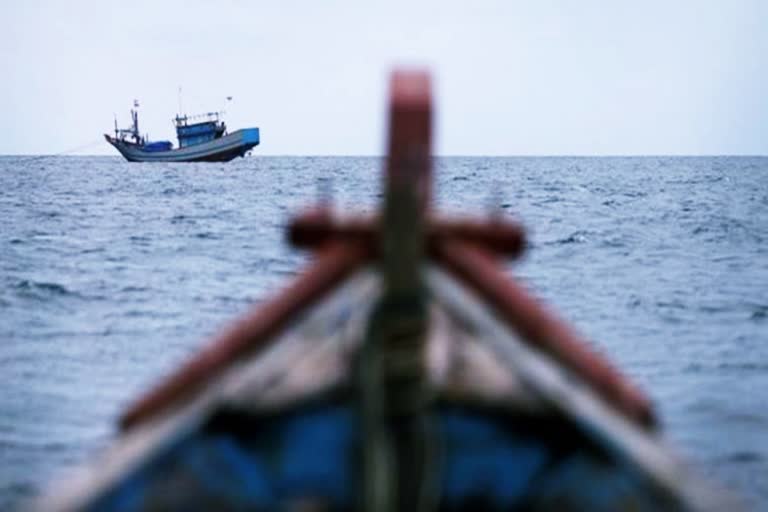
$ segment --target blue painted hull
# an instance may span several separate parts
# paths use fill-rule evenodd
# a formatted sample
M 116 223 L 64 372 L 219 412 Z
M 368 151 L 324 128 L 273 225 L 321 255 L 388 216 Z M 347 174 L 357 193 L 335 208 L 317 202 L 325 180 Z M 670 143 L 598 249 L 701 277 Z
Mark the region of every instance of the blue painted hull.
M 259 144 L 259 128 L 245 128 L 208 142 L 166 151 L 148 151 L 141 145 L 117 139 L 105 134 L 105 139 L 119 151 L 130 162 L 225 162 L 244 155 L 251 149 Z

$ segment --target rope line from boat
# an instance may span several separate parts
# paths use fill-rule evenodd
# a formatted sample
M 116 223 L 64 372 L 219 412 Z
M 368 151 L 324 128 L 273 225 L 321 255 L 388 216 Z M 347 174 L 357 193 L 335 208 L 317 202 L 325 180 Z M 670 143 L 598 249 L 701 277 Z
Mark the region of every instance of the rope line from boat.
M 62 156 L 66 156 L 75 153 L 101 145 L 103 143 L 103 139 L 100 137 L 89 142 L 66 150 L 55 153 L 41 155 L 27 156 L 27 161 L 33 161 Z

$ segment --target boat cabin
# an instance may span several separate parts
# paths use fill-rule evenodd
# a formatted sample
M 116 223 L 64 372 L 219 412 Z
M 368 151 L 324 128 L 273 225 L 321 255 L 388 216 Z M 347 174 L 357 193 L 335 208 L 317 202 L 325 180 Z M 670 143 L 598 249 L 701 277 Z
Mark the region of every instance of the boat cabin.
M 196 145 L 220 138 L 226 133 L 226 126 L 224 122 L 220 120 L 220 114 L 217 112 L 205 114 L 198 116 L 177 115 L 174 119 L 180 149 L 181 148 Z M 190 122 L 190 121 L 203 116 L 204 120 L 199 122 Z

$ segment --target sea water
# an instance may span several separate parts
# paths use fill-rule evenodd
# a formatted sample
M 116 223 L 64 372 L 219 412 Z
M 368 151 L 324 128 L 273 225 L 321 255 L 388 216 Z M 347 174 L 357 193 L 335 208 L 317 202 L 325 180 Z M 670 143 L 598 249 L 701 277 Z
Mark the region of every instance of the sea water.
M 371 157 L 251 157 L 223 164 L 130 164 L 116 157 L 19 157 L 0 157 L 0 510 L 29 497 L 103 448 L 115 434 L 115 418 L 127 404 L 191 354 L 223 326 L 289 282 L 306 261 L 306 255 L 287 246 L 284 229 L 292 215 L 320 200 L 331 200 L 346 211 L 371 211 L 380 199 L 382 159 Z M 508 158 L 454 157 L 435 159 L 435 199 L 444 211 L 485 215 L 504 213 L 527 227 L 530 247 L 522 261 L 509 263 L 508 272 L 568 320 L 655 401 L 669 442 L 705 475 L 738 492 L 758 508 L 768 508 L 768 157 Z

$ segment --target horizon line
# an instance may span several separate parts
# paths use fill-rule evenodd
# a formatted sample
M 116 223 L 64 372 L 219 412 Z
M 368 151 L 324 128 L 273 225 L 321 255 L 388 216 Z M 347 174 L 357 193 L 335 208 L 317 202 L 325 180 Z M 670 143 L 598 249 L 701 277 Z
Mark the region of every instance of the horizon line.
M 638 153 L 614 154 L 609 153 L 589 154 L 584 153 L 572 154 L 543 154 L 533 153 L 527 154 L 442 154 L 432 155 L 433 158 L 646 158 L 650 157 L 669 158 L 734 157 L 768 157 L 768 154 L 750 153 L 652 153 L 642 154 Z M 353 154 L 349 153 L 329 154 L 266 154 L 252 155 L 246 158 L 272 157 L 293 158 L 303 157 L 313 158 L 386 158 L 385 154 Z M 0 157 L 29 157 L 33 158 L 58 157 L 122 157 L 118 154 L 87 153 L 77 154 L 37 153 L 0 153 Z

